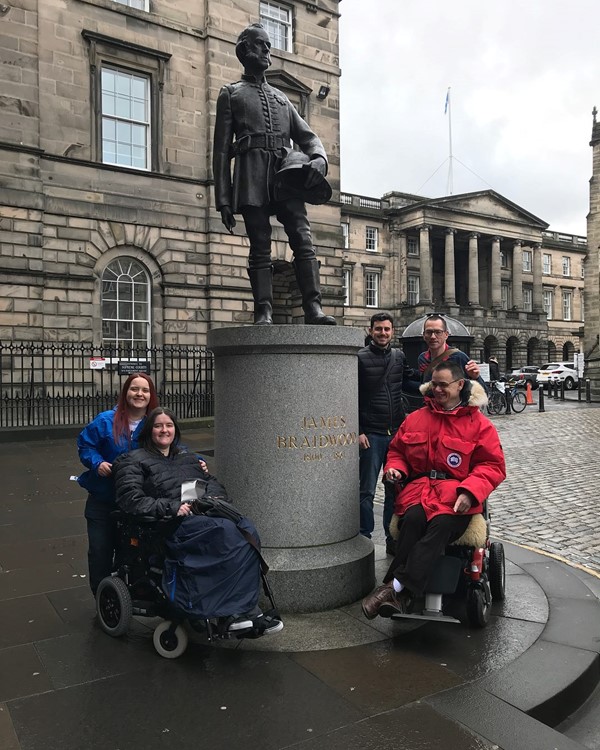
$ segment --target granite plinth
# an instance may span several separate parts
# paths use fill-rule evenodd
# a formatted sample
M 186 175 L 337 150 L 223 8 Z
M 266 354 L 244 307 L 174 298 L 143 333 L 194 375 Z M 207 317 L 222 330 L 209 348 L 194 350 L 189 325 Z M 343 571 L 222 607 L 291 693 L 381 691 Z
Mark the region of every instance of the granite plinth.
M 264 556 L 272 569 L 271 580 L 279 606 L 284 611 L 305 612 L 331 608 L 354 601 L 369 591 L 374 583 L 372 544 L 359 536 L 357 351 L 363 344 L 361 331 L 352 328 L 319 326 L 254 326 L 209 331 L 208 345 L 215 355 L 215 452 L 218 458 L 220 480 L 224 483 L 233 502 L 255 522 L 261 536 Z
M 291 548 L 274 548 L 262 549 L 270 566 L 269 582 L 275 592 L 278 606 L 288 612 L 308 613 L 336 608 L 358 600 L 371 590 L 375 579 L 373 545 L 371 541 L 360 535 L 356 535 L 352 539 L 334 544 L 315 547 Z

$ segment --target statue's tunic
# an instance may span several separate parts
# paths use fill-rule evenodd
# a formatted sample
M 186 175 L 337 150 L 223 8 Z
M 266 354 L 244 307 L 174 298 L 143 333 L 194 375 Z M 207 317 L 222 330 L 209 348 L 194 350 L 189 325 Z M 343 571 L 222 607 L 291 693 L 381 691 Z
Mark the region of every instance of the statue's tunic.
M 306 154 L 312 158 L 319 156 L 328 161 L 321 141 L 297 112 L 285 94 L 264 81 L 258 82 L 250 76 L 244 76 L 241 81 L 224 86 L 218 95 L 214 139 L 213 169 L 217 210 L 229 205 L 235 214 L 244 206 L 267 206 L 272 202 L 274 176 L 291 140 Z M 235 158 L 232 184 L 230 161 Z

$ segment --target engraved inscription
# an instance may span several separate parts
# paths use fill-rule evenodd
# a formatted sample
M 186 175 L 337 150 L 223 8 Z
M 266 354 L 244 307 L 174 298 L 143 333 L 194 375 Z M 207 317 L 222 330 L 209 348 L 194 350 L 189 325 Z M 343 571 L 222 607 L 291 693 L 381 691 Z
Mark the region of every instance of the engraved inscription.
M 338 416 L 320 417 L 316 418 L 313 416 L 307 417 L 305 416 L 302 421 L 302 429 L 333 429 L 346 427 L 346 418 L 343 416 Z
M 320 448 L 351 445 L 357 443 L 358 438 L 356 432 L 351 433 L 333 434 L 324 434 L 309 436 L 277 436 L 277 448 L 294 449 Z
M 317 416 L 312 415 L 301 417 L 299 434 L 293 435 L 276 435 L 276 449 L 304 451 L 302 455 L 305 462 L 322 460 L 327 456 L 335 460 L 341 460 L 345 459 L 345 453 L 340 448 L 357 444 L 358 440 L 357 432 L 348 429 L 348 421 L 345 415 L 329 415 Z M 324 451 L 332 448 L 337 449 L 332 452 L 325 455 Z

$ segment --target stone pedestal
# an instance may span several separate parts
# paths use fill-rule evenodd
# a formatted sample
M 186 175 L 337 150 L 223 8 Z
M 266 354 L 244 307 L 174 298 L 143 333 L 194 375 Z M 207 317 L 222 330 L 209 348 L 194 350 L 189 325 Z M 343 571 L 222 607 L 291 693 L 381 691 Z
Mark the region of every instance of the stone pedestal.
M 357 351 L 364 344 L 362 331 L 350 327 L 286 326 L 275 325 L 217 329 L 209 332 L 208 345 L 215 355 L 215 454 L 219 475 L 233 503 L 254 521 L 261 535 L 264 556 L 271 569 L 269 578 L 281 611 L 306 612 L 330 609 L 355 601 L 370 591 L 374 584 L 373 544 L 359 534 Z

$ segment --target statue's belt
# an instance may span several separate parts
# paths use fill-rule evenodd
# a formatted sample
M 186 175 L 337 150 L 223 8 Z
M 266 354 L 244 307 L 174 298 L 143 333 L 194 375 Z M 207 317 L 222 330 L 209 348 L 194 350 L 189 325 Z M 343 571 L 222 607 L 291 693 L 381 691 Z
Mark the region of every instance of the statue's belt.
M 236 156 L 245 153 L 251 149 L 256 149 L 258 148 L 271 151 L 277 151 L 282 148 L 289 147 L 289 139 L 284 138 L 284 136 L 274 133 L 254 133 L 240 137 L 231 145 L 232 156 Z

